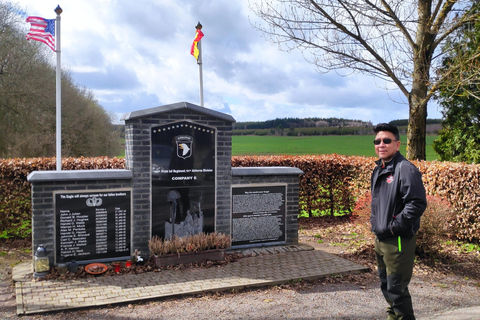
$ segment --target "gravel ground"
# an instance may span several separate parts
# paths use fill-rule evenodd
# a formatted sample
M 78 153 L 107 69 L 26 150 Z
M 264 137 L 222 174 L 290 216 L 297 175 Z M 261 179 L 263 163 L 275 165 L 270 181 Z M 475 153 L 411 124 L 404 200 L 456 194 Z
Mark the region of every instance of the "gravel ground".
M 22 316 L 21 319 L 119 319 L 259 319 L 346 319 L 350 320 L 361 319 L 386 319 L 384 309 L 386 305 L 378 287 L 378 282 L 375 271 L 360 274 L 332 277 L 328 277 L 314 281 L 304 281 L 271 287 L 266 287 L 229 292 L 206 293 L 200 295 L 153 300 L 132 304 L 114 305 L 107 307 L 85 309 L 36 315 Z M 416 267 L 410 288 L 418 320 L 428 318 L 433 314 L 450 310 L 475 306 L 480 306 L 480 287 L 477 279 L 469 279 L 459 275 L 446 275 L 419 267 Z M 0 280 L 0 319 L 17 319 L 14 289 L 6 267 Z M 340 250 L 326 245 L 317 245 L 328 251 Z M 363 264 L 373 268 L 371 261 L 363 261 Z M 24 254 L 23 260 L 31 258 L 31 254 Z M 3 263 L 7 258 L 1 257 Z M 20 258 L 18 253 L 16 259 Z
M 237 292 L 215 293 L 184 297 L 153 300 L 133 305 L 129 304 L 28 316 L 22 316 L 21 319 L 175 319 L 318 319 L 385 319 L 383 310 L 385 303 L 375 283 L 365 283 L 374 278 L 363 274 L 345 277 L 349 279 L 335 279 L 331 278 L 315 281 L 263 288 L 243 290 Z M 420 319 L 448 310 L 480 305 L 480 295 L 479 288 L 462 280 L 462 284 L 455 277 L 443 278 L 441 283 L 432 283 L 417 279 L 412 282 L 411 289 L 417 316 Z M 14 293 L 11 288 L 2 283 L 0 298 L 0 319 L 17 319 Z

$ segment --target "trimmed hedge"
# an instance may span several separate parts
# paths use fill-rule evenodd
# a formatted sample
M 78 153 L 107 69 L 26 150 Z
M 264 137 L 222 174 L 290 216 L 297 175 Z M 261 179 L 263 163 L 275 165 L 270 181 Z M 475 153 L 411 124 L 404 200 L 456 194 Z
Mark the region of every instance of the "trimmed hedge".
M 300 177 L 300 211 L 306 211 L 311 216 L 318 214 L 350 214 L 355 204 L 355 199 L 369 191 L 370 175 L 374 167 L 375 158 L 334 155 L 296 156 L 244 156 L 232 157 L 232 167 L 285 166 L 296 167 L 305 172 Z M 457 239 L 480 242 L 480 165 L 444 162 L 435 162 L 413 161 L 422 173 L 427 194 L 445 199 L 456 212 Z M 55 170 L 55 158 L 34 158 L 30 159 L 0 159 L 0 238 L 15 237 L 22 238 L 30 236 L 30 186 L 26 179 L 29 173 L 36 170 Z M 97 158 L 62 158 L 62 170 L 109 169 L 122 169 L 126 166 L 123 158 L 95 157 Z
M 27 238 L 31 237 L 31 196 L 30 185 L 27 180 L 27 175 L 34 171 L 56 170 L 56 158 L 19 158 L 15 159 L 0 159 L 0 238 Z M 85 158 L 62 158 L 62 170 L 112 169 L 121 169 L 125 167 L 124 159 L 116 158 L 101 157 Z
M 369 179 L 372 166 L 365 165 L 374 162 L 362 157 L 352 157 L 335 155 L 304 156 L 240 156 L 232 158 L 232 167 L 250 167 L 279 166 L 296 167 L 302 170 L 304 174 L 300 176 L 300 211 L 306 211 L 310 217 L 317 214 L 332 214 L 336 213 L 349 214 L 353 208 L 357 192 L 355 190 L 368 188 L 368 183 L 364 182 Z
M 370 157 L 344 156 L 332 154 L 334 155 L 302 156 L 249 156 L 233 157 L 231 166 L 295 166 L 306 173 L 300 177 L 300 210 L 306 210 L 311 214 L 316 212 L 329 213 L 339 212 L 348 213 L 353 209 L 355 198 L 369 191 L 371 173 L 374 167 L 376 158 Z M 480 165 L 463 163 L 412 161 L 422 173 L 427 194 L 439 197 L 449 202 L 456 214 L 457 238 L 461 240 L 480 242 Z

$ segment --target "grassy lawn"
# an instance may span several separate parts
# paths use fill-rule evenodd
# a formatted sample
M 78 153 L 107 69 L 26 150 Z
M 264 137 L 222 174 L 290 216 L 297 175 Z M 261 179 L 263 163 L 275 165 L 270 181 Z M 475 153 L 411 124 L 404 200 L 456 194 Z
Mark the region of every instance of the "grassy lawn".
M 364 136 L 308 136 L 300 137 L 278 136 L 232 136 L 232 153 L 235 156 L 248 155 L 280 155 L 333 154 L 333 153 L 350 156 L 370 156 L 375 157 L 373 141 L 374 137 L 371 135 Z M 426 143 L 426 160 L 430 161 L 439 159 L 432 147 L 432 142 L 438 137 L 435 135 L 428 135 Z M 403 155 L 406 155 L 406 137 L 403 137 L 402 145 L 400 150 Z

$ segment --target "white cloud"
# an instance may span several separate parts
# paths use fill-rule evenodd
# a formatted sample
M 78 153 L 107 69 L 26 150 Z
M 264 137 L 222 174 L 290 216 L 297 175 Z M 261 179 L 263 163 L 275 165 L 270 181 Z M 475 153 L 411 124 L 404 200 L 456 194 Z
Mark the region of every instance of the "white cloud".
M 213 1 L 170 1 L 87 0 L 83 1 L 69 1 L 62 5 L 63 12 L 61 21 L 62 67 L 71 72 L 74 81 L 79 85 L 92 90 L 100 104 L 109 112 L 116 115 L 137 110 L 183 101 L 199 104 L 199 70 L 194 58 L 190 54 L 190 46 L 194 38 L 197 21 L 202 23 L 205 36 L 202 41 L 204 94 L 205 107 L 232 114 L 237 121 L 255 121 L 289 117 L 339 117 L 371 121 L 375 123 L 408 118 L 408 106 L 394 102 L 404 100 L 398 91 L 387 92 L 381 83 L 370 77 L 353 75 L 342 77 L 334 73 L 324 74 L 317 73 L 314 67 L 306 62 L 300 52 L 294 51 L 289 53 L 276 50 L 277 46 L 265 41 L 259 32 L 252 28 L 249 19 L 257 19 L 248 10 L 246 1 L 217 0 Z M 21 6 L 31 15 L 54 18 L 57 0 L 22 0 Z M 429 118 L 441 118 L 440 114 L 433 102 L 429 104 Z

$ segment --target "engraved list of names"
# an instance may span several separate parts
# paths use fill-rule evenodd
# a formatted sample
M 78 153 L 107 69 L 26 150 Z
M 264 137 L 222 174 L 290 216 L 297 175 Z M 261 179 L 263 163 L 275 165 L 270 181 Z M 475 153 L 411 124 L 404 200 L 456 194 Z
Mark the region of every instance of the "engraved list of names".
M 66 261 L 80 261 L 122 257 L 130 256 L 130 228 L 131 190 L 109 190 L 105 192 L 97 191 L 78 193 L 55 193 L 56 229 L 56 261 L 62 258 Z

